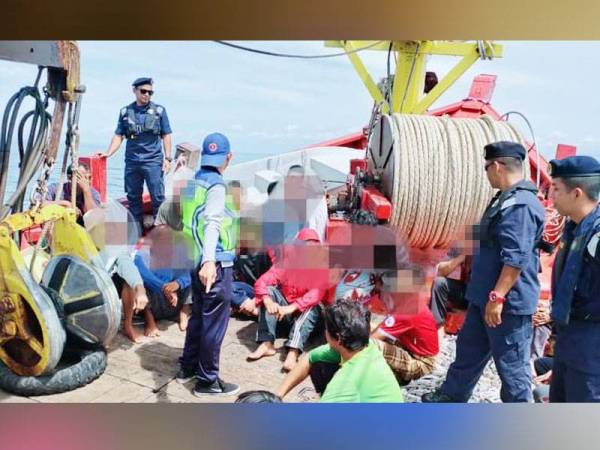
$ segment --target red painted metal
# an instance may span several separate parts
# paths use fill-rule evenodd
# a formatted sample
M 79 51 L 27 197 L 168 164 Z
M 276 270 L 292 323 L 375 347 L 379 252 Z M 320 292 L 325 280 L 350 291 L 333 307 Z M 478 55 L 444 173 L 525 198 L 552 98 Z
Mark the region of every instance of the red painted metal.
M 391 217 L 392 205 L 390 201 L 373 186 L 367 186 L 362 189 L 361 204 L 363 208 L 373 213 L 376 219 L 381 220 L 387 220 Z
M 352 159 L 350 162 L 350 174 L 355 175 L 357 167 L 358 168 L 362 171 L 361 172 L 365 173 L 367 169 L 367 163 L 366 159 Z
M 568 157 L 575 156 L 576 154 L 576 147 L 574 146 L 563 144 L 559 144 L 557 145 L 556 154 L 556 159 L 560 160 Z
M 96 156 L 83 156 L 79 157 L 79 161 L 90 168 L 92 188 L 93 187 L 99 192 L 102 202 L 106 201 L 107 190 L 106 175 L 106 158 L 101 157 L 94 155 Z
M 368 143 L 365 132 L 363 131 L 346 135 L 341 137 L 330 140 L 309 146 L 312 147 L 329 147 L 340 146 L 353 148 L 360 149 L 366 149 Z
M 497 77 L 494 75 L 484 74 L 480 74 L 475 77 L 472 83 L 469 94 L 469 98 L 476 99 L 486 103 L 490 102 L 494 91 Z

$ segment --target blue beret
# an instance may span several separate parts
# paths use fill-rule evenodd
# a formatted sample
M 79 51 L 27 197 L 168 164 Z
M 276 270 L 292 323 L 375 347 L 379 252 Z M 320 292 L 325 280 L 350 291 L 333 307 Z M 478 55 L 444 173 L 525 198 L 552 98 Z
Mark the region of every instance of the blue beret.
M 148 84 L 152 85 L 154 83 L 153 82 L 152 78 L 148 77 L 143 77 L 136 79 L 132 84 L 133 87 L 137 87 L 143 85 Z
M 524 147 L 520 144 L 515 142 L 503 141 L 491 143 L 484 147 L 486 160 L 491 159 L 503 157 L 510 157 L 518 159 L 522 161 L 526 158 L 526 151 Z
M 551 160 L 548 167 L 549 174 L 553 177 L 567 178 L 574 177 L 581 177 L 600 176 L 600 163 L 594 158 L 590 156 L 573 156 L 558 160 Z

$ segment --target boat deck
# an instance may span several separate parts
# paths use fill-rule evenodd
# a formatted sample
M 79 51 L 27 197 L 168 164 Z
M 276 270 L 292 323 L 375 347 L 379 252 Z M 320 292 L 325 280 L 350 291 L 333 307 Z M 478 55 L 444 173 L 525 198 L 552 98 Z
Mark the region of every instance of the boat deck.
M 114 339 L 109 350 L 107 369 L 102 376 L 88 385 L 66 393 L 34 397 L 19 397 L 0 390 L 0 402 L 61 402 L 86 403 L 90 402 L 111 403 L 125 402 L 146 403 L 176 403 L 195 402 L 200 403 L 233 402 L 237 396 L 203 399 L 195 397 L 191 392 L 194 380 L 182 386 L 173 379 L 178 369 L 178 358 L 181 354 L 184 343 L 185 333 L 180 331 L 176 322 L 162 321 L 158 323 L 162 334 L 156 338 L 147 338 L 143 343 L 133 344 L 120 333 Z M 281 371 L 281 365 L 285 355 L 282 346 L 285 339 L 278 339 L 275 346 L 281 350 L 274 356 L 254 362 L 246 362 L 246 355 L 256 347 L 255 338 L 257 322 L 250 320 L 244 320 L 232 317 L 222 346 L 220 374 L 224 380 L 240 384 L 241 392 L 254 389 L 274 390 L 285 376 Z M 310 380 L 306 380 L 285 397 L 285 402 L 303 402 L 316 401 L 318 398 L 312 387 Z

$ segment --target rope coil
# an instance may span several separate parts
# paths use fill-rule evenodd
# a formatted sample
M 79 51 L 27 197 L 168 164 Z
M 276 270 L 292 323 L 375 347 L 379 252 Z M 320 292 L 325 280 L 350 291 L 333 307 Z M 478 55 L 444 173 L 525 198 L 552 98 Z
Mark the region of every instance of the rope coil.
M 384 189 L 393 206 L 390 224 L 405 237 L 411 246 L 419 248 L 448 247 L 456 237 L 456 233 L 467 224 L 476 223 L 480 218 L 493 193 L 483 169 L 484 163 L 484 146 L 489 143 L 503 140 L 518 142 L 525 145 L 525 141 L 510 123 L 495 120 L 488 116 L 477 118 L 454 118 L 417 115 L 394 114 L 380 118 L 369 142 L 368 160 L 370 166 L 380 173 L 384 182 Z M 382 163 L 379 146 L 387 142 L 393 153 L 386 168 Z M 524 163 L 524 176 L 529 179 L 529 165 Z M 385 147 L 382 155 L 387 156 Z

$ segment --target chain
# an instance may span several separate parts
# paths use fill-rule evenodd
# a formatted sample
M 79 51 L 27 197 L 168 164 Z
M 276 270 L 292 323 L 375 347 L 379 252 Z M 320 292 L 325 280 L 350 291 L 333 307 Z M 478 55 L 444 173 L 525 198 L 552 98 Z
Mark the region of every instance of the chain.
M 40 207 L 46 196 L 47 192 L 47 184 L 55 162 L 54 159 L 47 158 L 47 155 L 48 142 L 50 138 L 50 132 L 46 137 L 46 144 L 43 152 L 47 154 L 44 156 L 44 167 L 38 180 L 36 188 L 32 193 L 31 198 L 32 210 L 37 211 Z M 42 90 L 44 94 L 43 104 L 46 109 L 48 107 L 49 91 L 45 85 Z M 35 85 L 37 89 L 37 84 L 39 80 L 40 71 Z
M 32 208 L 33 211 L 37 211 L 46 197 L 47 191 L 47 184 L 55 162 L 54 158 L 44 158 L 44 167 L 40 176 L 37 182 L 36 188 L 32 194 L 31 198 Z

